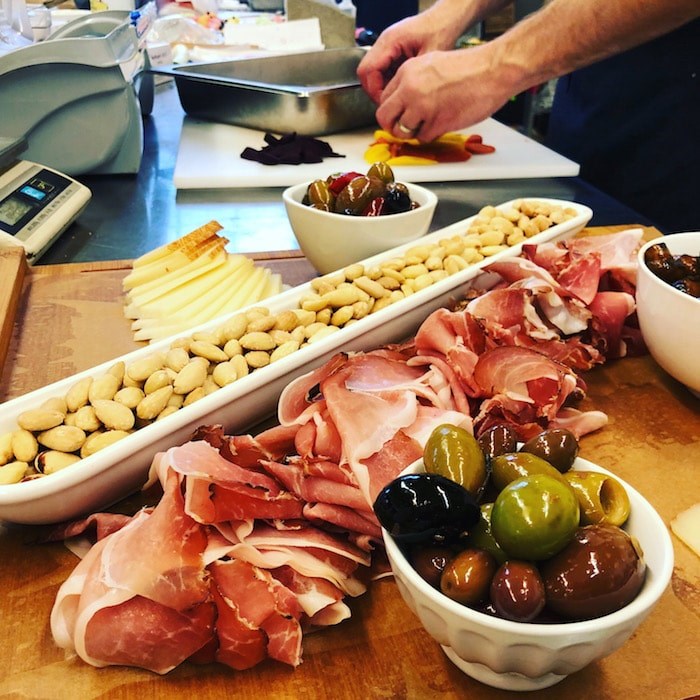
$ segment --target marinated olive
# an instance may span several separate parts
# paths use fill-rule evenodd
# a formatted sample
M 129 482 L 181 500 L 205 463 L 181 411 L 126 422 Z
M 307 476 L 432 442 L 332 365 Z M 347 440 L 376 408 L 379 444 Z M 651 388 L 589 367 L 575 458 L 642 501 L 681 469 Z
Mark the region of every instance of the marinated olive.
M 511 558 L 539 561 L 553 556 L 568 544 L 579 524 L 579 505 L 573 491 L 566 482 L 544 474 L 535 474 L 517 479 L 506 486 L 499 494 L 494 503 L 491 518 L 491 530 L 496 541 Z
M 531 621 L 537 617 L 545 606 L 545 590 L 543 581 L 536 566 L 528 561 L 510 560 L 501 565 L 495 573 L 490 586 L 490 599 L 496 613 L 501 617 L 515 621 L 526 622 Z
M 644 583 L 646 566 L 638 544 L 625 532 L 616 526 L 604 524 L 579 527 L 570 543 L 559 553 L 541 566 L 548 609 L 568 619 L 590 619 L 610 613 L 623 607 L 634 599 Z
M 389 165 L 385 162 L 380 161 L 372 164 L 367 172 L 367 177 L 374 177 L 382 181 L 387 184 L 395 181 L 394 173 Z
M 487 599 L 491 581 L 497 567 L 496 562 L 490 554 L 483 550 L 470 548 L 460 552 L 449 562 L 442 574 L 440 581 L 440 590 L 450 598 L 466 605 L 474 605 Z
M 330 189 L 326 180 L 315 180 L 308 187 L 307 193 L 308 205 L 324 211 L 332 211 L 335 203 L 335 196 Z
M 487 459 L 490 460 L 499 455 L 507 453 L 516 452 L 517 448 L 517 435 L 513 428 L 505 424 L 500 424 L 493 426 L 479 436 L 478 440 L 479 444 Z
M 556 468 L 539 456 L 524 452 L 517 452 L 498 455 L 491 460 L 491 480 L 495 488 L 499 491 L 516 479 L 533 474 L 545 474 L 567 485 L 567 483 L 563 476 Z
M 491 515 L 493 507 L 493 503 L 483 503 L 480 507 L 481 515 L 480 519 L 470 530 L 467 538 L 467 542 L 469 546 L 485 550 L 489 552 L 499 564 L 505 562 L 508 557 L 493 536 L 491 529 Z
M 402 213 L 411 210 L 413 205 L 408 189 L 405 184 L 393 182 L 386 185 L 385 202 L 385 208 L 388 214 Z
M 579 446 L 576 436 L 570 431 L 566 429 L 555 428 L 546 430 L 529 440 L 521 447 L 520 451 L 536 455 L 551 464 L 561 473 L 567 472 L 573 464 L 578 454 Z
M 581 524 L 585 525 L 599 523 L 606 523 L 618 526 L 623 525 L 629 516 L 631 506 L 627 492 L 620 482 L 608 475 L 596 472 L 584 471 L 571 471 L 564 476 L 573 489 L 579 501 L 581 512 Z
M 382 196 L 385 186 L 383 182 L 377 179 L 362 175 L 354 178 L 337 194 L 335 202 L 335 213 L 348 213 L 354 215 L 362 215 L 365 210 L 372 200 L 377 197 Z
M 345 171 L 347 172 L 335 173 L 327 178 L 327 182 L 331 191 L 337 196 L 347 185 L 354 178 L 362 176 L 362 173 L 354 171 Z
M 441 576 L 448 563 L 454 557 L 454 552 L 446 546 L 434 545 L 416 547 L 411 553 L 410 558 L 411 564 L 420 576 L 435 588 L 439 588 Z
M 425 468 L 428 473 L 440 474 L 459 484 L 477 498 L 482 492 L 487 480 L 487 473 L 485 456 L 473 435 L 463 428 L 454 425 L 444 424 L 438 426 L 433 430 L 426 443 L 424 450 L 424 458 Z
M 480 509 L 474 497 L 460 485 L 440 475 L 423 473 L 403 475 L 393 480 L 380 491 L 374 503 L 374 511 L 381 525 L 400 543 L 411 543 L 436 541 L 447 542 L 456 540 L 480 519 Z

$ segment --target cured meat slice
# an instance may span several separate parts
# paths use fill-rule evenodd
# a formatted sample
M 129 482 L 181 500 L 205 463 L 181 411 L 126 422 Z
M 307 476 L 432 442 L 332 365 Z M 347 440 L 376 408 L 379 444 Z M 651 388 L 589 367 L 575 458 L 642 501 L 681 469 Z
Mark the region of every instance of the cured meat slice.
M 242 560 L 217 561 L 209 567 L 215 585 L 221 595 L 236 611 L 238 619 L 249 629 L 263 632 L 264 653 L 268 656 L 293 666 L 299 665 L 301 658 L 301 644 L 302 634 L 299 621 L 302 611 L 295 596 L 268 572 Z M 245 638 L 249 639 L 250 635 L 246 633 Z
M 202 603 L 182 612 L 140 596 L 136 596 L 118 605 L 99 608 L 91 617 L 86 627 L 84 653 L 99 666 L 114 665 L 136 666 L 161 674 L 167 673 L 204 647 L 213 638 L 216 609 L 212 603 Z M 162 630 L 169 630 L 165 636 Z

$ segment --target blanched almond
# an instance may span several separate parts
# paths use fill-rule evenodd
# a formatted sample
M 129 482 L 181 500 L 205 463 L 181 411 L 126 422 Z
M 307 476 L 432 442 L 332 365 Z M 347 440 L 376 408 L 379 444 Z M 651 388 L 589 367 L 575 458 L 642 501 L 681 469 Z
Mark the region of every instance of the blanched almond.
M 81 448 L 86 439 L 86 433 L 81 429 L 75 426 L 61 425 L 39 433 L 37 439 L 40 444 L 48 448 L 64 452 L 75 452 Z
M 0 435 L 0 466 L 4 465 L 13 460 L 14 460 L 14 453 L 12 449 L 12 432 L 11 432 Z
M 163 367 L 165 363 L 165 356 L 161 353 L 155 353 L 152 355 L 135 361 L 126 369 L 126 375 L 134 381 L 143 382 L 152 374 Z
M 72 424 L 88 433 L 99 429 L 102 425 L 95 411 L 95 407 L 91 405 L 87 405 L 80 408 L 74 415 Z
M 43 474 L 51 474 L 77 462 L 81 459 L 78 455 L 70 453 L 66 453 L 53 450 L 48 450 L 39 454 L 35 460 L 35 467 L 37 471 Z
M 65 397 L 67 407 L 69 412 L 75 412 L 82 406 L 88 404 L 88 395 L 90 386 L 93 381 L 91 377 L 85 377 L 74 384 L 68 391 Z
M 92 433 L 84 443 L 81 449 L 80 454 L 81 458 L 86 458 L 112 444 L 128 436 L 130 433 L 126 431 L 116 430 L 108 430 L 110 431 Z
M 38 408 L 40 409 L 31 409 L 20 414 L 17 419 L 18 425 L 22 428 L 29 431 L 39 431 L 51 428 L 61 424 L 64 420 L 65 414 L 58 411 Z
M 12 450 L 17 460 L 24 462 L 32 462 L 38 453 L 38 443 L 32 432 L 24 429 L 17 429 L 12 436 Z
M 182 394 L 188 394 L 197 387 L 201 387 L 207 375 L 208 363 L 204 358 L 194 358 L 177 374 L 173 386 L 175 393 Z
M 173 394 L 173 386 L 167 385 L 145 396 L 136 408 L 136 415 L 143 420 L 151 420 L 156 418 L 166 407 L 170 398 Z
M 26 462 L 20 461 L 13 461 L 0 467 L 0 485 L 6 485 L 20 482 L 24 476 L 29 466 Z
M 114 430 L 129 431 L 134 425 L 135 417 L 132 411 L 125 405 L 115 401 L 103 399 L 94 402 L 95 413 L 97 417 L 107 429 Z
M 112 400 L 115 394 L 121 386 L 121 380 L 109 373 L 93 380 L 88 392 L 88 398 L 90 403 L 94 404 L 96 401 L 105 399 Z

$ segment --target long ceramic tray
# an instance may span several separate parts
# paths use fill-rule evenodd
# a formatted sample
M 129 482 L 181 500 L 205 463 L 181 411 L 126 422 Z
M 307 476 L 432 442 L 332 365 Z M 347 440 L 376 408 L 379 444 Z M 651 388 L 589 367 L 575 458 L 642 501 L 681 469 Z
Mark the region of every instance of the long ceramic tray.
M 363 351 L 411 336 L 430 313 L 447 304 L 457 296 L 457 290 L 478 275 L 489 263 L 521 253 L 522 245 L 516 246 L 475 264 L 318 341 L 301 349 L 226 386 L 165 418 L 142 428 L 120 441 L 73 465 L 49 476 L 17 484 L 0 485 L 0 519 L 10 522 L 32 524 L 59 522 L 107 507 L 139 489 L 145 481 L 149 465 L 157 452 L 187 441 L 199 425 L 221 424 L 230 435 L 243 432 L 275 413 L 279 394 L 291 380 L 323 364 L 338 351 Z M 129 365 L 136 360 L 169 348 L 173 338 L 168 338 L 36 390 L 0 405 L 0 436 L 17 428 L 17 415 L 53 397 L 64 396 L 72 385 L 84 377 L 103 375 L 117 360 Z M 534 244 L 571 237 L 583 228 L 591 218 L 592 210 L 580 204 L 542 198 L 535 199 L 575 209 L 576 216 L 529 239 Z M 307 282 L 265 301 L 271 313 L 298 308 L 300 299 L 312 289 Z M 465 232 L 474 216 L 422 237 L 421 243 L 431 243 Z M 412 242 L 363 261 L 366 267 L 397 256 L 417 243 Z M 190 333 L 219 327 L 226 318 L 222 318 L 191 329 Z M 510 201 L 497 206 L 506 207 Z

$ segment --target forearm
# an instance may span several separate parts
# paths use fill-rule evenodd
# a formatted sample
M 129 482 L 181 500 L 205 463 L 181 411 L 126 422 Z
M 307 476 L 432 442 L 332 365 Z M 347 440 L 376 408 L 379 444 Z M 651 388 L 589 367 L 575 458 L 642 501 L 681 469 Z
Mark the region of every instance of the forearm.
M 425 21 L 430 23 L 436 30 L 449 38 L 445 46 L 454 45 L 457 39 L 470 28 L 506 6 L 512 4 L 513 0 L 439 0 L 421 14 Z
M 700 15 L 700 0 L 552 0 L 540 10 L 527 17 L 505 33 L 490 43 L 493 69 L 503 72 L 513 84 L 514 92 L 519 92 L 651 40 L 680 26 Z

